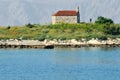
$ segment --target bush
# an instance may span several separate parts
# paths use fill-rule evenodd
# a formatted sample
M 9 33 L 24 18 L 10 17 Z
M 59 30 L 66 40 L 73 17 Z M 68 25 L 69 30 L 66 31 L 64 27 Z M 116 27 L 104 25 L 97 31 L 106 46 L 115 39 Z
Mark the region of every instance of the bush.
M 10 29 L 12 27 L 8 26 L 7 29 Z
M 120 33 L 120 27 L 113 25 L 107 25 L 105 26 L 104 27 L 104 32 L 107 34 L 115 35 L 119 35 Z
M 38 40 L 40 41 L 44 41 L 46 39 L 46 35 L 42 35 L 40 36 L 39 36 Z
M 98 39 L 101 40 L 107 40 L 107 36 L 99 36 Z
M 66 40 L 68 38 L 64 37 L 61 37 L 60 40 Z
M 29 23 L 29 24 L 26 25 L 26 27 L 31 28 L 35 27 L 35 26 Z

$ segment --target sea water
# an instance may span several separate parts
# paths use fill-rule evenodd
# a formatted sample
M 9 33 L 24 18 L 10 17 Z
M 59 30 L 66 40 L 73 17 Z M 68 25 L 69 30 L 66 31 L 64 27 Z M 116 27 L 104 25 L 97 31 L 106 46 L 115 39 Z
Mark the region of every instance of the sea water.
M 59 49 L 61 48 L 48 50 L 46 49 L 0 49 L 0 80 L 120 80 L 120 48 L 96 48 L 90 47 L 92 48 L 71 48 Z

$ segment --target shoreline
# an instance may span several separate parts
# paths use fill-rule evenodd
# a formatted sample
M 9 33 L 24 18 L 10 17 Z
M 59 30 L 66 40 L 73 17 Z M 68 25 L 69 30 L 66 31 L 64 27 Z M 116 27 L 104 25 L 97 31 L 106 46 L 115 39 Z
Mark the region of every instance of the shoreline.
M 46 40 L 42 41 L 34 40 L 24 40 L 10 39 L 5 41 L 3 40 L 0 41 L 0 48 L 21 48 L 19 49 L 26 48 L 33 48 L 38 49 L 36 48 L 40 49 L 39 48 L 43 49 L 47 49 L 62 48 L 74 48 L 89 47 L 120 47 L 120 39 L 118 38 L 116 39 L 100 40 L 96 39 L 92 39 L 88 41 L 87 41 L 84 39 L 78 41 L 74 39 L 68 40 L 55 40 L 57 39 L 51 40 Z
M 29 49 L 33 49 L 31 48 L 36 49 L 48 49 L 61 48 L 76 48 L 89 47 L 102 47 L 100 48 L 109 47 L 120 47 L 120 44 L 98 44 L 100 45 L 96 44 L 98 45 L 94 44 L 86 44 L 82 45 L 0 45 L 0 49 L 6 49 L 10 48 L 15 49 L 26 49 L 24 48 Z

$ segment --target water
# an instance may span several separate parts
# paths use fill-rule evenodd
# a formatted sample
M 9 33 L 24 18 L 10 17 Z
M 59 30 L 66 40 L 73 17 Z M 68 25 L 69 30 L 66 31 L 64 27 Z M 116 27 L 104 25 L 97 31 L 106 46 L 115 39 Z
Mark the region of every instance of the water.
M 37 49 L 15 49 L 17 50 L 11 49 L 0 49 L 0 80 L 120 80 L 120 48 L 81 48 L 79 49 L 55 49 L 51 50 Z

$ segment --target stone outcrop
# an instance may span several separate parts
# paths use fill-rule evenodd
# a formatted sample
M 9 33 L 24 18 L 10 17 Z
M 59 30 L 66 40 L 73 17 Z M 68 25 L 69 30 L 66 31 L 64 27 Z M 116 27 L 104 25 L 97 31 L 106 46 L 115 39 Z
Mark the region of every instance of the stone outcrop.
M 51 49 L 55 47 L 59 47 L 63 48 L 61 47 L 67 47 L 65 48 L 70 47 L 76 48 L 83 47 L 106 47 L 104 46 L 111 47 L 116 47 L 120 46 L 120 39 L 118 38 L 116 39 L 101 40 L 96 39 L 92 39 L 88 41 L 87 41 L 84 39 L 79 40 L 79 41 L 74 39 L 68 40 L 55 40 L 57 39 L 51 40 L 47 40 L 47 39 L 43 41 L 33 40 L 19 40 L 15 39 L 5 40 L 7 41 L 1 40 L 0 43 L 0 48 L 46 48 Z

